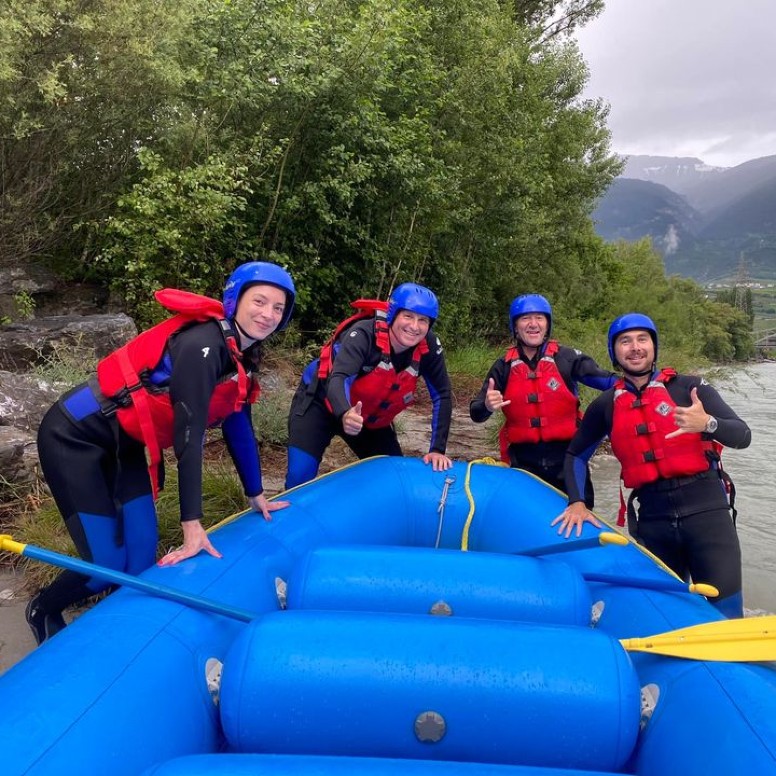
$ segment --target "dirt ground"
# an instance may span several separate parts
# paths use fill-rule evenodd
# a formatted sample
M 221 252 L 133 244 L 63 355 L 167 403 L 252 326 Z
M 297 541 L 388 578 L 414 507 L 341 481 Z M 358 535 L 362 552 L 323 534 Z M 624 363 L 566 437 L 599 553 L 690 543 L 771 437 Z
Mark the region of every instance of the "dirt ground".
M 27 601 L 27 595 L 24 589 L 23 577 L 20 573 L 10 568 L 0 568 L 0 674 L 8 669 L 35 647 L 35 643 L 24 617 L 24 613 Z

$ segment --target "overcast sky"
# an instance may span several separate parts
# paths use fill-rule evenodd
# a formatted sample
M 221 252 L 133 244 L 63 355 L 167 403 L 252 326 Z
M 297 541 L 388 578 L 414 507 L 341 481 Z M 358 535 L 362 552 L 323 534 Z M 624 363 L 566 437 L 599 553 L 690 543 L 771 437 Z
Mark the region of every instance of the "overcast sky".
M 612 135 L 612 151 L 624 154 L 646 154 L 697 157 L 711 165 L 732 166 L 751 159 L 776 154 L 776 0 L 607 0 L 603 14 L 576 34 L 582 54 L 591 72 L 586 96 L 601 96 L 612 106 L 608 122 Z

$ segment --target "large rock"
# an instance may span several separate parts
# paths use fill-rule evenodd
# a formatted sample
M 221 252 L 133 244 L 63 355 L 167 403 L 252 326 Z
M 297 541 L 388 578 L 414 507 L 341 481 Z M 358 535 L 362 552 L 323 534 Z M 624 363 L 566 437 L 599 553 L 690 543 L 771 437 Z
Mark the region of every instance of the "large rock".
M 15 491 L 18 486 L 29 486 L 36 482 L 38 464 L 37 447 L 34 434 L 9 426 L 0 426 L 0 470 L 3 474 L 0 478 L 0 494 L 7 489 Z
M 36 432 L 42 418 L 48 408 L 69 386 L 65 385 L 55 386 L 33 375 L 25 374 L 15 374 L 0 370 L 0 428 L 11 427 L 32 433 Z
M 41 266 L 31 263 L 27 265 L 11 266 L 0 266 L 0 317 L 7 317 L 13 320 L 18 316 L 16 297 L 21 294 L 35 301 L 42 294 L 54 294 L 57 289 L 57 279 L 47 272 Z
M 70 282 L 66 284 L 42 262 L 30 261 L 16 266 L 0 265 L 0 319 L 5 318 L 13 322 L 25 316 L 34 317 L 75 314 L 85 315 L 121 311 L 107 288 L 95 284 Z M 21 310 L 20 305 L 31 304 L 33 309 Z
M 34 316 L 39 318 L 64 315 L 88 315 L 121 312 L 122 308 L 120 300 L 115 299 L 107 289 L 92 284 L 82 283 L 68 283 L 65 294 L 59 288 L 54 292 L 42 291 L 34 297 L 35 307 Z
M 58 279 L 49 272 L 45 270 L 43 266 L 30 263 L 26 265 L 10 266 L 0 266 L 0 295 L 11 295 L 25 293 L 34 296 L 41 293 L 51 293 L 56 291 L 59 284 Z
M 53 357 L 70 360 L 88 371 L 92 364 L 126 342 L 137 334 L 137 329 L 131 318 L 124 314 L 100 314 L 86 316 L 70 315 L 46 317 L 7 325 L 0 328 L 0 368 L 15 371 L 25 371 L 36 365 L 44 364 Z

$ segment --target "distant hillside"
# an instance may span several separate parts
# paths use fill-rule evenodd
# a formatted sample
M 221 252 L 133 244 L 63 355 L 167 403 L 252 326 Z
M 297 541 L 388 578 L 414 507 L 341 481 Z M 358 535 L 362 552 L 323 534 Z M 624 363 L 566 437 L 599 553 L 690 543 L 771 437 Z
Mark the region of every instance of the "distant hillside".
M 776 235 L 743 238 L 707 240 L 698 239 L 693 244 L 665 257 L 665 264 L 667 273 L 693 278 L 702 283 L 732 281 L 737 277 L 742 258 L 745 262 L 749 280 L 770 281 L 776 280 Z
M 694 242 L 695 236 L 702 226 L 702 217 L 679 195 L 665 186 L 642 180 L 616 178 L 600 201 L 592 216 L 597 233 L 608 241 L 622 239 L 630 241 L 651 237 L 656 248 L 664 255 L 672 254 L 681 246 L 690 247 Z
M 692 157 L 674 157 L 639 155 L 626 156 L 626 162 L 621 177 L 647 181 L 665 186 L 680 194 L 684 194 L 717 179 L 728 168 L 709 166 L 699 159 Z
M 745 257 L 750 277 L 758 279 L 776 279 L 776 156 L 763 157 L 731 168 L 712 168 L 698 159 L 644 156 L 627 157 L 623 178 L 617 178 L 602 199 L 593 215 L 597 233 L 607 240 L 622 239 L 633 240 L 648 236 L 664 257 L 668 272 L 691 277 L 703 282 L 725 280 L 735 276 L 741 257 Z
M 732 200 L 723 207 L 717 208 L 711 216 L 707 218 L 701 236 L 706 239 L 727 239 L 747 235 L 776 234 L 776 173 L 767 182 Z
M 711 217 L 740 200 L 749 197 L 759 189 L 763 189 L 771 183 L 776 182 L 776 156 L 770 156 L 749 161 L 735 167 L 722 170 L 720 174 L 706 179 L 700 179 L 693 183 L 684 193 L 695 208 Z

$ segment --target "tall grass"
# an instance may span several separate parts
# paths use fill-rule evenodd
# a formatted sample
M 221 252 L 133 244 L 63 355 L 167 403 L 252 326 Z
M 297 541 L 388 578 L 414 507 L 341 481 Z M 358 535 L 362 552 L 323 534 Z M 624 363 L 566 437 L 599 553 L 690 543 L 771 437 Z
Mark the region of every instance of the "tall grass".
M 41 355 L 37 364 L 33 366 L 32 372 L 45 381 L 53 385 L 60 386 L 66 389 L 85 381 L 94 370 L 96 365 L 95 351 L 79 342 L 73 343 L 56 342 L 51 352 L 45 355 Z
M 252 408 L 252 416 L 254 428 L 259 439 L 263 442 L 268 444 L 285 445 L 288 437 L 287 424 L 291 395 L 284 391 L 277 391 L 270 393 L 263 393 L 260 399 Z
M 476 343 L 471 343 L 450 351 L 445 351 L 445 358 L 448 370 L 451 375 L 461 375 L 482 380 L 496 360 L 505 353 L 507 345 L 502 348 L 494 347 Z

